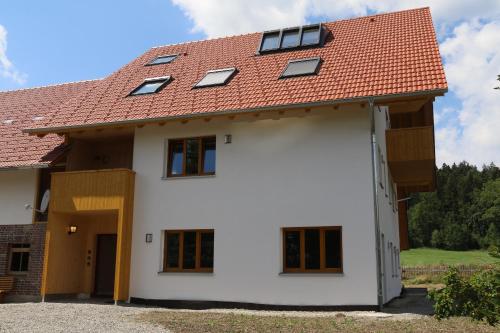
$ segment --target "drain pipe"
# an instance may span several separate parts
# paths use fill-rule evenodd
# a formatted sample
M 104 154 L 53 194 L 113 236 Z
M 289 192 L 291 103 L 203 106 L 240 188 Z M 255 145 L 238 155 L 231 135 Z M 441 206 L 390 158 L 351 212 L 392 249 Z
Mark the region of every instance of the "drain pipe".
M 377 144 L 375 132 L 375 116 L 374 97 L 368 99 L 369 109 L 371 117 L 371 151 L 372 173 L 372 180 L 373 199 L 374 211 L 375 233 L 376 256 L 377 278 L 377 300 L 379 311 L 383 310 L 382 309 L 383 303 L 383 295 L 381 263 L 380 227 L 379 218 L 378 195 L 377 177 L 376 164 L 376 160 Z

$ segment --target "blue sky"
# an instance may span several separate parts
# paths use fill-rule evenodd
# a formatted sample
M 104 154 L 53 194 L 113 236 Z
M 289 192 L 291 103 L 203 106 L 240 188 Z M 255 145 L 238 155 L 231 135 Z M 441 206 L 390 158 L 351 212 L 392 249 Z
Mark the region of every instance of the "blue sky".
M 479 166 L 492 161 L 500 165 L 500 137 L 497 133 L 500 126 L 500 91 L 491 89 L 497 84 L 495 75 L 500 74 L 500 1 L 496 0 L 344 0 L 172 0 L 100 0 L 72 1 L 64 0 L 23 0 L 0 3 L 0 91 L 105 77 L 150 48 L 155 46 L 303 24 L 309 22 L 325 21 L 425 6 L 430 6 L 437 33 L 450 91 L 445 97 L 438 98 L 435 105 L 437 164 L 468 161 Z

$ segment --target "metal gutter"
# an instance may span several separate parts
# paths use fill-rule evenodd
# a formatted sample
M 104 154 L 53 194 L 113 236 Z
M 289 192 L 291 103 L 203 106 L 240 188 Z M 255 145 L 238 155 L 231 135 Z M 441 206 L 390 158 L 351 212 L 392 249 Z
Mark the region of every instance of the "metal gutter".
M 244 109 L 231 109 L 213 112 L 209 112 L 194 114 L 181 115 L 161 117 L 136 119 L 92 124 L 85 124 L 70 126 L 48 127 L 31 128 L 23 129 L 22 132 L 32 134 L 43 134 L 74 131 L 82 129 L 91 129 L 107 127 L 126 126 L 139 125 L 143 124 L 161 122 L 173 120 L 179 120 L 192 119 L 225 115 L 234 115 L 243 114 L 266 111 L 275 111 L 294 108 L 307 108 L 342 104 L 359 102 L 366 103 L 367 99 L 382 102 L 386 100 L 394 98 L 427 96 L 430 95 L 435 96 L 442 95 L 448 91 L 448 89 L 436 89 L 410 93 L 359 97 L 346 99 L 338 99 L 316 102 L 278 105 L 274 106 L 267 106 Z

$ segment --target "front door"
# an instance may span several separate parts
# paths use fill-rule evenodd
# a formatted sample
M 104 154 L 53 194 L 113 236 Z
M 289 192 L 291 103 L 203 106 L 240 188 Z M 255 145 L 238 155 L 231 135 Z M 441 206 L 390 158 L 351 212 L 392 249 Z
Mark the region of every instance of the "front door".
M 116 234 L 102 234 L 97 236 L 96 259 L 95 281 L 94 294 L 97 296 L 113 296 L 114 290 L 115 267 L 116 257 L 116 250 L 117 238 Z

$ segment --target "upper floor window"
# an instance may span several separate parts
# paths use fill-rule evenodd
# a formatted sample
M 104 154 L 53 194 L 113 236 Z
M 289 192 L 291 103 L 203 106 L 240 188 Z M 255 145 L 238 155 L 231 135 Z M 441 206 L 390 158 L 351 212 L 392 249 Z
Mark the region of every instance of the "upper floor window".
M 281 74 L 280 78 L 286 78 L 293 77 L 310 75 L 314 75 L 318 73 L 321 58 L 315 57 L 316 58 L 298 59 L 289 61 L 286 68 Z
M 305 26 L 264 32 L 258 49 L 259 53 L 263 53 L 273 51 L 292 49 L 313 46 L 320 46 L 323 42 L 324 33 L 323 35 L 324 27 L 320 24 L 316 24 Z
M 216 141 L 215 135 L 209 137 L 205 137 L 178 139 L 173 139 L 168 141 L 168 152 L 167 177 L 197 176 L 206 175 L 215 175 Z
M 342 235 L 340 225 L 333 227 L 317 227 L 283 228 L 283 268 L 284 272 L 342 272 Z
M 30 252 L 30 244 L 13 244 L 10 249 L 9 260 L 9 274 L 16 274 L 25 273 L 28 271 L 28 267 Z

